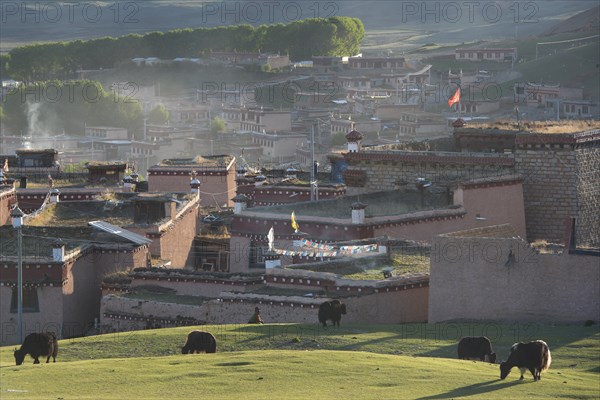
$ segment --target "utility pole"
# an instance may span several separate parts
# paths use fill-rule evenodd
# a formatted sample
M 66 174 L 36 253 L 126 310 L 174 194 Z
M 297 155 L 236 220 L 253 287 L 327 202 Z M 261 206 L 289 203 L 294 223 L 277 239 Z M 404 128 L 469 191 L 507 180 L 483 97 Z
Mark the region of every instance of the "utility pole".
M 314 166 L 315 160 L 314 145 L 315 129 L 314 124 L 312 124 L 311 129 L 311 175 L 310 184 L 311 196 L 310 198 L 311 202 L 316 200 L 315 199 L 315 195 L 313 186 L 315 181 L 315 175 Z
M 17 227 L 18 247 L 18 283 L 17 281 L 18 289 L 18 325 L 19 323 L 18 329 L 19 343 L 22 343 L 23 339 L 23 280 L 22 273 L 23 275 L 22 254 L 22 225 Z
M 17 205 L 11 212 L 12 224 L 17 231 L 17 242 L 18 264 L 17 291 L 17 303 L 18 333 L 19 343 L 22 343 L 23 339 L 23 294 L 22 289 L 23 285 L 22 278 L 22 229 L 24 214 Z

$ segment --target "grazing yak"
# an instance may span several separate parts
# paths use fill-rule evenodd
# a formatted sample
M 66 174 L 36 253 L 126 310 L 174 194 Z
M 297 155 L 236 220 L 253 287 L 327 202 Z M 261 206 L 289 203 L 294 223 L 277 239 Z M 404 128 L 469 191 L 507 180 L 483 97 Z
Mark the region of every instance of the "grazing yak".
M 248 323 L 251 324 L 264 324 L 264 322 L 261 317 L 259 307 L 255 307 L 255 311 L 253 315 L 249 320 Z
M 496 354 L 492 350 L 492 346 L 490 340 L 486 336 L 482 337 L 465 337 L 461 339 L 458 345 L 458 359 L 474 359 L 482 361 L 487 361 L 491 363 L 496 363 Z
M 39 357 L 42 356 L 47 356 L 47 362 L 48 364 L 51 356 L 56 363 L 56 358 L 58 351 L 58 346 L 57 339 L 54 333 L 50 332 L 46 332 L 44 333 L 32 333 L 27 335 L 19 349 L 15 349 L 14 354 L 16 365 L 21 365 L 23 362 L 26 355 L 29 354 L 34 360 L 34 364 L 40 364 Z
M 321 304 L 319 308 L 318 317 L 320 324 L 321 322 L 325 328 L 327 326 L 326 321 L 330 319 L 335 327 L 336 323 L 339 328 L 341 316 L 346 314 L 346 305 L 339 300 L 333 300 L 331 301 L 327 301 Z
M 500 379 L 505 379 L 508 375 L 513 367 L 518 367 L 521 372 L 520 381 L 524 378 L 523 374 L 527 369 L 531 372 L 535 381 L 541 380 L 541 373 L 549 368 L 551 363 L 551 354 L 548 346 L 543 340 L 537 340 L 527 343 L 515 343 L 511 348 L 508 359 L 500 364 L 500 370 L 501 372 Z
M 185 344 L 182 348 L 182 354 L 188 354 L 199 353 L 203 351 L 207 353 L 216 353 L 217 345 L 215 337 L 211 333 L 199 331 L 192 331 L 187 335 L 187 339 Z

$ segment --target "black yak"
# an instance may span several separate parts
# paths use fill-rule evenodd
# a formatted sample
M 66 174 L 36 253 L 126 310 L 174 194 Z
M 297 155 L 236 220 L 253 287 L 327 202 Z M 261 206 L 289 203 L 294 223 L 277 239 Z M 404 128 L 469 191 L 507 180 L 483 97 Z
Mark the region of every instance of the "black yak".
M 519 367 L 521 374 L 520 381 L 524 378 L 524 373 L 527 369 L 533 374 L 534 381 L 541 380 L 541 373 L 549 368 L 551 363 L 551 354 L 548 346 L 543 340 L 538 340 L 527 343 L 515 343 L 511 348 L 508 360 L 500 364 L 500 370 L 501 372 L 500 379 L 505 379 L 508 375 L 513 367 Z
M 343 314 L 346 315 L 346 306 L 339 300 L 334 300 L 330 301 L 327 301 L 321 304 L 319 308 L 318 318 L 320 323 L 325 327 L 327 326 L 326 321 L 330 319 L 335 327 L 336 323 L 339 328 L 342 313 Z
M 251 324 L 264 324 L 264 322 L 261 317 L 259 307 L 255 307 L 255 311 L 253 315 L 249 320 L 248 323 Z
M 192 331 L 187 335 L 187 339 L 185 344 L 182 348 L 182 354 L 188 354 L 199 353 L 203 351 L 207 353 L 216 353 L 217 345 L 215 337 L 211 333 L 199 331 Z
M 486 337 L 463 337 L 458 344 L 458 359 L 476 359 L 482 361 L 487 361 L 491 363 L 496 363 L 496 354 L 492 350 L 492 346 L 490 340 Z
M 26 355 L 29 354 L 34 360 L 34 364 L 40 364 L 39 357 L 42 356 L 47 356 L 47 362 L 48 364 L 51 356 L 56 363 L 56 358 L 58 351 L 58 343 L 55 334 L 51 332 L 47 332 L 45 333 L 32 333 L 26 336 L 21 347 L 17 350 L 15 349 L 14 354 L 16 365 L 21 365 L 23 362 Z

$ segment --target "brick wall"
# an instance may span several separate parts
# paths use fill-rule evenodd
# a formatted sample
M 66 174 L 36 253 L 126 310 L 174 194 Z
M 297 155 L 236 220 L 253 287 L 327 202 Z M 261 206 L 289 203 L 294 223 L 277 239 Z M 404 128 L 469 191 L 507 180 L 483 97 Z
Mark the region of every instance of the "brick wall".
M 235 177 L 235 163 L 229 170 L 211 171 L 204 171 L 198 168 L 198 174 L 197 178 L 201 183 L 201 206 L 206 207 L 222 206 L 226 203 L 226 207 L 233 207 L 233 202 L 230 200 L 236 195 L 235 190 L 236 186 Z M 150 171 L 148 177 L 148 188 L 149 192 L 175 192 L 190 193 L 190 174 L 192 170 L 191 166 L 188 170 L 160 171 Z
M 429 297 L 429 323 L 456 320 L 485 320 L 541 322 L 581 322 L 589 319 L 597 321 L 600 310 L 600 279 L 597 256 L 562 254 L 539 254 L 521 240 L 505 238 L 463 237 L 451 237 L 437 236 L 434 241 L 431 253 L 431 263 Z
M 577 190 L 579 198 L 579 210 L 576 228 L 576 243 L 581 246 L 600 247 L 600 141 L 597 140 L 592 142 L 585 142 L 577 145 L 575 151 L 575 155 L 577 162 Z
M 114 329 L 124 330 L 145 329 L 150 318 L 161 318 L 174 320 L 177 316 L 191 318 L 210 324 L 246 324 L 254 312 L 254 307 L 259 307 L 263 320 L 267 323 L 289 323 L 318 324 L 318 313 L 319 305 L 328 298 L 310 298 L 275 296 L 263 296 L 247 294 L 222 293 L 221 299 L 210 300 L 199 305 L 191 305 L 159 302 L 150 300 L 141 300 L 110 295 L 103 297 L 101 308 L 101 323 L 109 325 Z M 400 323 L 423 322 L 427 321 L 428 287 L 424 284 L 422 287 L 405 290 L 392 288 L 387 292 L 384 288 L 378 293 L 360 296 L 355 296 L 342 299 L 347 307 L 347 314 L 342 316 L 341 324 L 348 323 Z M 162 327 L 174 326 L 174 324 L 163 323 Z
M 16 195 L 16 191 L 12 188 L 6 187 L 1 189 L 0 194 L 0 225 L 9 224 L 13 223 L 10 217 L 10 213 L 12 206 L 17 202 Z
M 578 175 L 577 159 L 572 144 L 557 144 L 523 143 L 516 146 L 515 157 L 517 172 L 523 176 L 524 180 L 523 190 L 524 194 L 527 240 L 532 241 L 542 239 L 554 242 L 560 242 L 563 234 L 563 222 L 566 217 L 577 216 L 579 207 L 577 189 Z
M 393 152 L 380 152 L 350 153 L 345 156 L 348 160 L 350 170 L 356 171 L 358 170 L 365 171 L 366 177 L 365 187 L 373 191 L 397 189 L 399 181 L 403 181 L 412 186 L 417 178 L 426 178 L 438 185 L 449 185 L 468 180 L 514 174 L 514 163 L 511 155 L 498 155 L 470 154 L 439 152 L 411 152 L 395 151 Z

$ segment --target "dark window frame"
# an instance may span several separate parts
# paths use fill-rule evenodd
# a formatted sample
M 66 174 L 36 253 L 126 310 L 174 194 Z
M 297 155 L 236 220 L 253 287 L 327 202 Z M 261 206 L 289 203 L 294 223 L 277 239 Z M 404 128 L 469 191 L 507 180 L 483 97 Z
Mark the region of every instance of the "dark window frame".
M 38 288 L 23 288 L 23 313 L 32 313 L 39 312 L 39 303 Z M 12 288 L 10 311 L 10 313 L 17 314 L 17 299 L 18 291 L 16 286 Z

